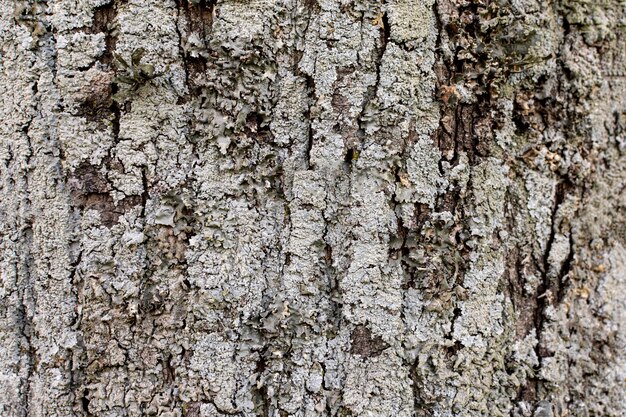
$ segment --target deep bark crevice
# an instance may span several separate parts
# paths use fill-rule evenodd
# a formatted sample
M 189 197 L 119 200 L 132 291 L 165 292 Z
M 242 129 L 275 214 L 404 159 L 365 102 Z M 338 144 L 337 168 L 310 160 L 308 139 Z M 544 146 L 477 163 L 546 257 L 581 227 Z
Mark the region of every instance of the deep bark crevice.
M 179 104 L 183 103 L 191 97 L 196 97 L 201 95 L 202 91 L 201 85 L 197 85 L 197 80 L 201 79 L 206 72 L 210 53 L 210 47 L 209 43 L 211 38 L 214 10 L 216 2 L 212 0 L 202 0 L 198 2 L 191 2 L 188 0 L 176 0 L 175 3 L 177 9 L 176 30 L 179 41 L 179 49 L 181 58 L 185 72 L 186 84 L 189 90 L 187 96 L 179 98 Z M 191 34 L 196 34 L 202 42 L 203 45 L 200 50 L 196 50 L 194 46 L 188 44 L 188 39 Z M 185 28 L 188 37 L 183 36 L 181 24 L 184 22 L 188 23 Z
M 315 134 L 313 126 L 314 119 L 312 109 L 315 105 L 316 99 L 315 100 L 316 95 L 315 82 L 313 76 L 301 72 L 301 76 L 304 77 L 306 84 L 307 98 L 308 104 L 306 108 L 305 117 L 308 122 L 307 133 L 307 140 L 304 152 L 307 168 L 311 169 L 312 166 L 311 161 L 311 152 L 313 147 Z
M 119 105 L 112 99 L 118 90 L 118 86 L 104 75 L 95 80 L 91 92 L 79 106 L 78 115 L 84 117 L 90 122 L 95 122 L 100 129 L 105 129 L 110 124 L 115 138 L 119 132 Z M 117 20 L 118 8 L 126 2 L 122 1 L 111 1 L 94 9 L 91 26 L 84 31 L 89 34 L 105 33 L 105 48 L 97 62 L 104 71 L 110 72 L 115 71 L 116 64 L 114 56 L 118 37 Z M 93 65 L 81 70 L 85 71 L 90 69 Z
M 105 49 L 99 59 L 101 63 L 110 67 L 114 66 L 114 57 L 117 41 L 117 32 L 116 28 L 117 10 L 126 1 L 116 0 L 118 1 L 112 0 L 109 2 L 95 8 L 92 20 L 92 26 L 85 32 L 92 34 L 105 33 Z

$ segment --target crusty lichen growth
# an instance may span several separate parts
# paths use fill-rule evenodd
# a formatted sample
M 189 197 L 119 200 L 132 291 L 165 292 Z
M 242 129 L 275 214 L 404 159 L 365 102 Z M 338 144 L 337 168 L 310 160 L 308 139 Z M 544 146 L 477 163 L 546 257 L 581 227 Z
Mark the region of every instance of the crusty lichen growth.
M 0 414 L 11 416 L 396 416 L 620 416 L 624 414 L 625 334 L 626 219 L 624 213 L 626 83 L 623 17 L 616 2 L 462 1 L 212 0 L 0 0 L 0 94 L 3 98 L 0 155 L 0 340 Z

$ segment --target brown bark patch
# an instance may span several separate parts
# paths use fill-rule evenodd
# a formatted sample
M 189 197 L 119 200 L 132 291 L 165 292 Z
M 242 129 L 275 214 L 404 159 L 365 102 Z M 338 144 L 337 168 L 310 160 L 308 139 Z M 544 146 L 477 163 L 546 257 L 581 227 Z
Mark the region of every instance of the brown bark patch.
M 113 74 L 110 72 L 102 72 L 98 71 L 92 73 L 91 70 L 87 73 L 90 84 L 83 89 L 78 100 L 81 101 L 77 115 L 84 117 L 89 122 L 93 122 L 97 123 L 99 128 L 105 128 L 107 125 L 107 121 L 111 120 L 114 116 L 112 94 L 113 96 L 112 79 Z
M 71 204 L 83 210 L 95 210 L 100 213 L 102 224 L 107 227 L 111 227 L 118 222 L 119 216 L 123 214 L 133 207 L 141 204 L 141 196 L 131 196 L 124 199 L 116 204 L 109 193 L 112 189 L 107 179 L 99 172 L 97 167 L 89 164 L 80 166 L 69 178 L 67 183 L 70 193 Z
M 351 348 L 350 352 L 353 354 L 359 355 L 365 358 L 374 357 L 380 355 L 389 345 L 377 336 L 373 336 L 370 330 L 365 325 L 358 325 L 353 331 L 351 335 Z
M 100 58 L 100 62 L 109 66 L 113 66 L 113 54 L 116 47 L 117 37 L 116 32 L 114 27 L 117 14 L 114 1 L 109 1 L 111 2 L 95 8 L 93 17 L 92 18 L 92 25 L 87 32 L 93 34 L 102 33 L 106 33 L 105 42 L 105 50 Z

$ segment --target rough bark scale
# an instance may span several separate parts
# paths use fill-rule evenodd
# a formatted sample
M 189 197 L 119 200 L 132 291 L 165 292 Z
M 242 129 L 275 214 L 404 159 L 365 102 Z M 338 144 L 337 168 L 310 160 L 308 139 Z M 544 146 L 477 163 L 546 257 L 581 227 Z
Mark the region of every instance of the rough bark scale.
M 621 416 L 625 415 L 626 231 L 626 6 L 623 1 L 453 0 L 253 0 L 249 1 L 165 0 L 0 0 L 1 192 L 0 413 L 4 416 L 536 416 Z

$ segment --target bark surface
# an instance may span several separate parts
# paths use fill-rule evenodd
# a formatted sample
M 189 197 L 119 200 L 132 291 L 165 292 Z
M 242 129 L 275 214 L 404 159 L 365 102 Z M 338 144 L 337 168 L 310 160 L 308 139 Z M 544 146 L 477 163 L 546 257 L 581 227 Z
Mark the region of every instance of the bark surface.
M 391 416 L 514 416 L 519 417 L 622 416 L 626 415 L 626 3 L 622 0 L 368 0 L 0 0 L 0 415 L 5 416 Z

